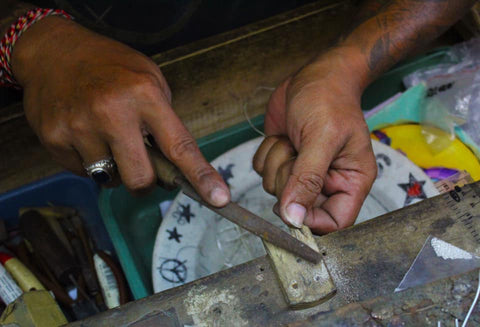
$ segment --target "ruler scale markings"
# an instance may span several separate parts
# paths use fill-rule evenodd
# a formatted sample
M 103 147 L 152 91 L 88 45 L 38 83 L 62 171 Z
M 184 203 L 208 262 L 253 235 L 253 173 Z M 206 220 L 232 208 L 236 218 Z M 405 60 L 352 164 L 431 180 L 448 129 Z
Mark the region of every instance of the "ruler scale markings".
M 477 230 L 476 222 L 478 221 L 472 218 L 480 218 L 476 214 L 477 207 L 480 203 L 479 198 L 474 190 L 470 185 L 467 185 L 462 188 L 458 187 L 444 194 L 445 203 L 452 214 L 451 217 L 454 217 L 457 221 L 461 222 L 466 229 L 472 236 L 475 241 L 480 244 L 480 236 Z

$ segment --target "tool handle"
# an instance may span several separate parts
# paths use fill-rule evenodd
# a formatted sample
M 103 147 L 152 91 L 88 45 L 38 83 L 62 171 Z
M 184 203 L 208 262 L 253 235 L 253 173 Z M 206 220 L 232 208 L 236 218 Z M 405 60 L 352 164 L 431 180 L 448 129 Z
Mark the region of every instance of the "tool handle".
M 47 222 L 42 215 L 35 211 L 31 210 L 22 213 L 20 216 L 20 227 L 23 232 L 25 237 L 31 244 L 35 252 L 39 254 L 41 258 L 45 261 L 58 280 L 65 285 L 69 285 L 69 275 L 78 276 L 80 269 L 75 260 L 66 249 L 55 233 L 53 233 Z
M 174 164 L 169 161 L 159 149 L 154 146 L 146 146 L 151 159 L 156 174 L 158 178 L 159 182 L 161 182 L 162 186 L 168 189 L 173 189 L 177 187 L 175 180 L 177 178 L 182 178 L 182 173 L 176 168 Z

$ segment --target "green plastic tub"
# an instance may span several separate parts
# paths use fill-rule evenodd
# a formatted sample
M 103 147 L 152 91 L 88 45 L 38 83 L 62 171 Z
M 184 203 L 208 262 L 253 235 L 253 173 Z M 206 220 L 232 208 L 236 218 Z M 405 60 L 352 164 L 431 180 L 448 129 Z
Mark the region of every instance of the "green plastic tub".
M 135 299 L 143 298 L 153 293 L 151 277 L 151 269 L 153 248 L 157 231 L 162 219 L 159 208 L 159 203 L 165 200 L 174 198 L 177 192 L 168 192 L 159 188 L 149 195 L 144 197 L 132 197 L 123 186 L 113 189 L 107 189 L 100 192 L 99 205 L 102 217 L 113 243 L 131 289 Z M 372 108 L 395 94 L 404 90 L 402 80 L 404 76 L 420 68 L 437 64 L 448 60 L 445 48 L 396 66 L 369 86 L 362 99 L 362 106 L 364 110 Z M 228 150 L 259 135 L 245 122 L 197 140 L 201 150 L 208 160 L 212 160 Z M 259 129 L 263 129 L 263 115 L 253 119 L 252 123 Z

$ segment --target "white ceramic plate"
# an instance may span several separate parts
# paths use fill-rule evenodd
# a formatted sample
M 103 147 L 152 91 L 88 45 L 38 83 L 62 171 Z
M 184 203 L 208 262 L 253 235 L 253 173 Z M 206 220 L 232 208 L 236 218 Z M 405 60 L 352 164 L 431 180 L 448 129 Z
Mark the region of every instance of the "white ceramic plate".
M 219 216 L 183 194 L 179 194 L 172 203 L 158 231 L 153 253 L 152 272 L 154 291 L 159 292 L 194 280 L 263 255 L 265 252 L 259 239 Z M 378 167 L 378 175 L 370 193 L 361 210 L 356 223 L 358 223 L 438 194 L 433 184 L 423 171 L 400 153 L 378 141 L 372 141 Z M 263 138 L 257 138 L 234 148 L 214 160 L 212 164 L 221 174 L 230 186 L 232 199 L 267 220 L 284 229 L 284 223 L 271 210 L 276 199 L 265 192 L 262 187 L 262 180 L 253 170 L 251 160 Z

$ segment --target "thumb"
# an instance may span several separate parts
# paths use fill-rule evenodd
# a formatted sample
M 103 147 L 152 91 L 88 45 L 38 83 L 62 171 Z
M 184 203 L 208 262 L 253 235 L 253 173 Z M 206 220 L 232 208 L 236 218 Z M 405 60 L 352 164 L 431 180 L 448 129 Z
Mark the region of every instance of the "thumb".
M 291 174 L 288 179 L 280 200 L 280 213 L 283 218 L 295 227 L 300 228 L 309 211 L 311 211 L 318 197 L 322 192 L 326 175 L 330 165 L 337 151 L 335 144 L 337 140 L 327 140 L 320 142 L 321 137 L 313 137 L 306 144 L 302 145 L 298 152 Z

